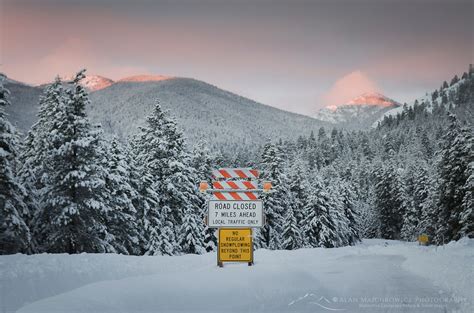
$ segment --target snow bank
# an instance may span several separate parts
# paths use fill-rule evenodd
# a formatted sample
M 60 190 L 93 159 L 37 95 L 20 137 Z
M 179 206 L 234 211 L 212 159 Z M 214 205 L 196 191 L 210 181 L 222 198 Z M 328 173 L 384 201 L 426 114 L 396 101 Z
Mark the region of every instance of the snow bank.
M 181 271 L 183 266 L 187 263 L 192 264 L 207 263 L 205 259 L 199 256 L 193 255 L 181 256 L 182 262 L 176 264 L 175 257 L 167 256 L 152 257 L 148 256 L 128 256 L 113 254 L 88 254 L 84 253 L 75 255 L 63 254 L 48 254 L 26 255 L 20 254 L 0 256 L 0 311 L 13 312 L 23 305 L 89 284 L 101 281 L 122 279 L 128 277 L 148 275 L 164 272 Z
M 139 257 L 108 254 L 53 255 L 45 254 L 29 256 L 24 255 L 0 256 L 0 277 L 2 296 L 0 300 L 0 310 L 8 312 L 99 312 L 248 312 L 324 312 L 335 310 L 350 312 L 378 312 L 387 310 L 391 312 L 471 312 L 473 300 L 473 288 L 474 240 L 465 240 L 442 247 L 422 247 L 413 243 L 379 240 L 365 240 L 360 246 L 332 249 L 303 249 L 292 251 L 271 251 L 262 249 L 255 252 L 255 266 L 249 267 L 245 264 L 226 264 L 223 269 L 216 266 L 216 254 L 154 257 L 146 256 Z M 466 298 L 463 302 L 444 304 L 440 307 L 416 308 L 406 306 L 414 305 L 414 299 L 433 299 L 444 295 Z
M 420 246 L 416 243 L 405 243 L 397 241 L 385 240 L 364 240 L 363 245 L 367 246 L 368 250 L 376 254 L 403 255 L 406 259 L 402 264 L 403 268 L 429 280 L 435 285 L 441 288 L 457 297 L 462 297 L 468 299 L 464 302 L 464 310 L 472 313 L 474 301 L 474 239 L 463 238 L 459 241 L 455 241 L 443 246 Z
M 474 240 L 465 239 L 458 242 L 453 242 L 442 247 L 423 247 L 417 251 L 407 251 L 407 259 L 402 265 L 407 269 L 419 275 L 430 279 L 435 285 L 439 286 L 456 295 L 472 299 L 474 291 Z

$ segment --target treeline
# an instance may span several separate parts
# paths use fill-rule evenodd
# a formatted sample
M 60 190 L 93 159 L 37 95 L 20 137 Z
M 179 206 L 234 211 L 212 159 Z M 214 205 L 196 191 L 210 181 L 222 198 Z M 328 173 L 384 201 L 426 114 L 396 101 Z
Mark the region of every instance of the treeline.
M 354 244 L 362 238 L 379 238 L 413 240 L 421 233 L 427 233 L 434 243 L 440 244 L 466 236 L 474 237 L 473 196 L 474 192 L 473 111 L 474 93 L 472 76 L 467 76 L 442 89 L 449 96 L 446 103 L 438 96 L 414 106 L 408 106 L 397 116 L 387 117 L 375 130 L 354 132 L 320 129 L 317 134 L 302 135 L 295 141 L 269 141 L 260 150 L 260 158 L 251 162 L 237 159 L 230 164 L 218 153 L 211 153 L 203 140 L 190 151 L 176 124 L 157 104 L 136 136 L 125 143 L 103 135 L 100 126 L 90 124 L 85 112 L 89 97 L 79 81 L 85 76 L 82 70 L 73 81 L 65 83 L 58 79 L 46 88 L 41 98 L 37 121 L 23 140 L 8 121 L 3 109 L 8 103 L 8 91 L 0 86 L 0 253 L 79 252 L 106 252 L 140 255 L 199 253 L 216 250 L 216 230 L 207 228 L 203 221 L 207 209 L 205 196 L 197 191 L 198 182 L 209 179 L 212 168 L 246 166 L 260 169 L 264 180 L 273 181 L 272 193 L 262 195 L 265 205 L 266 225 L 255 232 L 256 248 L 293 249 L 304 247 L 337 247 Z
M 359 230 L 364 238 L 377 238 L 415 240 L 419 234 L 427 233 L 432 243 L 441 244 L 466 236 L 474 238 L 474 205 L 473 201 L 474 185 L 473 113 L 474 109 L 474 74 L 465 73 L 461 79 L 453 78 L 450 85 L 446 83 L 427 100 L 421 103 L 415 102 L 414 106 L 406 106 L 398 115 L 386 117 L 377 128 L 370 131 L 346 132 L 335 129 L 329 134 L 322 127 L 317 136 L 312 133 L 309 137 L 302 136 L 295 142 L 280 143 L 281 149 L 288 165 L 287 170 L 290 174 L 295 170 L 290 168 L 292 164 L 303 164 L 306 176 L 313 179 L 319 177 L 326 181 L 326 186 L 337 185 L 346 185 L 353 195 L 352 199 L 359 221 Z
M 63 82 L 58 78 L 46 88 L 41 98 L 37 121 L 23 140 L 8 121 L 3 109 L 8 103 L 9 92 L 1 86 L 0 127 L 2 171 L 0 175 L 1 192 L 0 253 L 74 253 L 87 252 L 143 255 L 198 253 L 215 250 L 217 240 L 214 229 L 207 228 L 203 223 L 206 210 L 206 198 L 196 189 L 201 180 L 208 180 L 212 169 L 226 164 L 220 155 L 211 154 L 203 141 L 198 143 L 192 152 L 187 150 L 182 133 L 178 130 L 176 124 L 157 104 L 136 136 L 125 144 L 116 139 L 106 139 L 98 125 L 91 125 L 85 113 L 89 100 L 87 93 L 80 83 L 85 73 L 81 70 L 72 82 Z M 276 145 L 270 144 L 265 147 L 261 164 L 253 165 L 262 168 L 266 179 L 273 181 L 276 190 L 265 199 L 268 224 L 258 235 L 256 240 L 259 247 L 292 249 L 305 246 L 335 247 L 356 242 L 359 237 L 355 224 L 356 216 L 349 198 L 335 197 L 319 179 L 311 178 L 307 187 L 305 177 L 292 179 L 301 185 L 287 185 L 291 178 L 286 176 L 280 150 Z
M 203 199 L 196 191 L 199 173 L 190 165 L 202 151 L 193 156 L 185 150 L 182 134 L 178 131 L 174 122 L 166 117 L 158 104 L 138 135 L 128 146 L 115 139 L 107 140 L 102 133 L 100 127 L 89 123 L 85 111 L 89 96 L 79 82 L 84 76 L 84 71 L 80 71 L 73 81 L 66 83 L 57 78 L 54 83 L 46 88 L 40 100 L 38 119 L 22 142 L 12 126 L 7 120 L 3 109 L 8 103 L 8 91 L 1 87 L 0 131 L 2 172 L 0 176 L 1 194 L 0 250 L 2 254 L 20 252 L 28 253 L 47 252 L 55 253 L 106 252 L 129 254 L 159 254 L 200 253 L 204 250 Z

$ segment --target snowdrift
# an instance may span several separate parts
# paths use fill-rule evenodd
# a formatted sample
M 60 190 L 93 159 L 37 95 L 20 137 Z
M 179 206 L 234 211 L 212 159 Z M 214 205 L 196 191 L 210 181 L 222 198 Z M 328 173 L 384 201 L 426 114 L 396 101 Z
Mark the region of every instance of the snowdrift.
M 331 311 L 362 312 L 446 312 L 471 312 L 473 303 L 474 259 L 474 240 L 464 240 L 441 247 L 421 247 L 414 243 L 379 240 L 365 240 L 360 246 L 332 249 L 303 249 L 292 251 L 279 251 L 259 250 L 255 252 L 255 266 L 249 267 L 245 264 L 226 264 L 224 268 L 216 268 L 216 256 L 213 252 L 205 255 L 186 255 L 177 257 L 161 256 L 156 257 L 88 254 L 71 255 L 63 254 L 20 255 L 0 256 L 0 280 L 2 284 L 0 306 L 5 312 L 120 312 L 326 312 Z

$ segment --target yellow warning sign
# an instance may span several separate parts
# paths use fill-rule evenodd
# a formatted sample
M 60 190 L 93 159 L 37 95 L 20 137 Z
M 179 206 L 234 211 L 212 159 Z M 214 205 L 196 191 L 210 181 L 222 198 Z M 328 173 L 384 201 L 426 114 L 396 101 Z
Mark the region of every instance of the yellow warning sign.
M 218 249 L 218 262 L 253 262 L 253 253 L 252 232 L 251 228 L 244 228 L 240 229 L 232 228 L 233 229 L 219 228 Z
M 424 234 L 422 234 L 418 236 L 418 241 L 420 245 L 427 245 L 429 241 L 429 239 L 428 235 Z

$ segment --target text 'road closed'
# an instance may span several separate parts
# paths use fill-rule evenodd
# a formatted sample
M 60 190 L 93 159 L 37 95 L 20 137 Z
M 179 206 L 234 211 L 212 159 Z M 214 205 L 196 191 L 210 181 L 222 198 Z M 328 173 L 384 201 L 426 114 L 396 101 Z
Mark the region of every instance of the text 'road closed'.
M 261 200 L 249 201 L 215 201 L 211 200 L 209 203 L 209 211 L 208 219 L 209 227 L 263 227 L 263 206 Z

